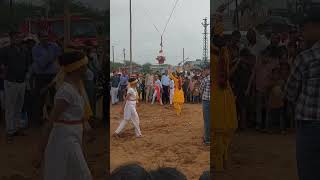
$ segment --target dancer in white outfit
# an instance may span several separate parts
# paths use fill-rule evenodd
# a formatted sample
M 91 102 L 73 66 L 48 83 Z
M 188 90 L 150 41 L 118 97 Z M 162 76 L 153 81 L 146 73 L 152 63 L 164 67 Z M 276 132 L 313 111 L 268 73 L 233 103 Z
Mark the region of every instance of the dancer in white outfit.
M 136 88 L 138 80 L 134 78 L 130 78 L 129 81 L 129 85 L 128 89 L 125 103 L 123 108 L 124 114 L 124 119 L 121 121 L 119 126 L 115 132 L 114 136 L 117 137 L 119 137 L 119 135 L 123 130 L 128 122 L 130 119 L 135 128 L 135 131 L 136 137 L 142 137 L 142 136 L 139 123 L 140 123 L 139 117 L 136 108 L 136 106 L 138 102 L 138 94 Z
M 83 120 L 86 115 L 85 106 L 85 101 L 83 92 L 82 77 L 85 77 L 88 61 L 84 54 L 77 52 L 67 52 L 59 60 L 65 73 L 64 82 L 58 90 L 55 96 L 55 104 L 50 117 L 46 125 L 46 130 L 43 141 L 40 144 L 38 153 L 41 157 L 36 158 L 34 163 L 35 167 L 39 167 L 44 153 L 44 180 L 93 180 L 82 151 L 82 143 L 84 124 Z

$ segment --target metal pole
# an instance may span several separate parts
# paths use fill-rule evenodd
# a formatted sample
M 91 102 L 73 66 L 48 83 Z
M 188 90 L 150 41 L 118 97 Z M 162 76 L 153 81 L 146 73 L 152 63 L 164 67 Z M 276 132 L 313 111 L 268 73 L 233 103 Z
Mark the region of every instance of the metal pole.
M 132 73 L 132 0 L 130 0 L 130 76 Z
M 113 65 L 114 63 L 114 46 L 112 46 L 113 58 Z
M 70 19 L 69 4 L 69 0 L 65 0 L 64 7 L 64 48 L 66 49 L 70 41 Z
M 235 10 L 236 16 L 236 20 L 237 30 L 240 30 L 239 17 L 238 4 L 238 0 L 235 0 L 236 6 L 236 12 Z
M 125 64 L 125 60 L 126 52 L 125 54 L 126 49 L 124 47 L 123 51 L 124 59 L 124 66 Z
M 184 59 L 185 61 L 184 54 L 184 47 L 183 50 L 183 72 L 184 70 Z
M 10 5 L 9 9 L 10 7 L 10 18 L 12 18 L 11 21 L 11 26 L 14 26 L 13 25 L 13 13 L 14 15 L 13 10 L 13 0 L 10 0 L 9 7 Z M 12 28 L 14 27 L 10 27 Z

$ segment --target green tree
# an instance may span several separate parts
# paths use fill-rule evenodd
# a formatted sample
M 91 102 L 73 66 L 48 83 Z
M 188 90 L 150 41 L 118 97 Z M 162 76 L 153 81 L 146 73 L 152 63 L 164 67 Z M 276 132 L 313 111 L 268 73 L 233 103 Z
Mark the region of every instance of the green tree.
M 115 62 L 116 63 L 110 62 L 110 68 L 111 72 L 114 71 L 120 70 L 118 69 L 124 66 L 124 64 L 123 63 Z
M 151 73 L 151 68 L 152 64 L 150 63 L 146 63 L 142 65 L 142 69 L 143 73 Z

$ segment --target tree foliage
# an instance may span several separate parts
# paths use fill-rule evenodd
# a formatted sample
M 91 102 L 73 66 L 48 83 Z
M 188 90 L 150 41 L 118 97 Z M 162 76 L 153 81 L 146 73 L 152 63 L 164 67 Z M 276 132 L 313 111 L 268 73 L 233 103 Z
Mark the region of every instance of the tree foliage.
M 142 69 L 143 73 L 151 73 L 151 68 L 152 64 L 150 63 L 146 63 L 142 65 Z

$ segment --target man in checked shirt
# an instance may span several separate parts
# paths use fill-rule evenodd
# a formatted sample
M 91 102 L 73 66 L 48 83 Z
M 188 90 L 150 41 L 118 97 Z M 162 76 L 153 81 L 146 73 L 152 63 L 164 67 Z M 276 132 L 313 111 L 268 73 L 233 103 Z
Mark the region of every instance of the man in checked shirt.
M 319 169 L 320 165 L 320 32 L 320 7 L 312 7 L 306 13 L 303 20 L 303 35 L 308 49 L 299 54 L 296 58 L 292 73 L 288 80 L 285 92 L 285 98 L 290 102 L 295 105 L 295 119 L 297 122 L 296 145 L 296 153 L 299 179 L 302 180 L 320 180 L 320 173 Z
M 201 83 L 200 87 L 200 91 L 202 95 L 203 112 L 204 124 L 204 143 L 207 145 L 211 144 L 210 143 L 210 66 L 207 66 L 204 70 L 204 78 Z

